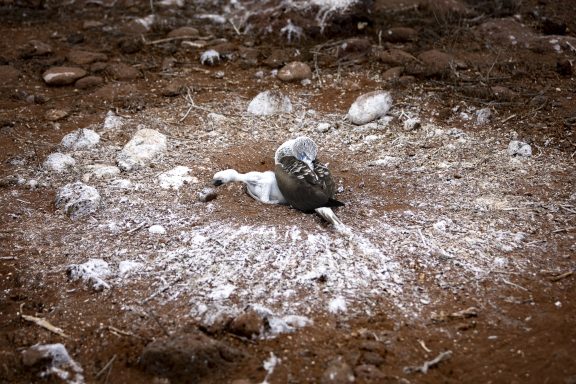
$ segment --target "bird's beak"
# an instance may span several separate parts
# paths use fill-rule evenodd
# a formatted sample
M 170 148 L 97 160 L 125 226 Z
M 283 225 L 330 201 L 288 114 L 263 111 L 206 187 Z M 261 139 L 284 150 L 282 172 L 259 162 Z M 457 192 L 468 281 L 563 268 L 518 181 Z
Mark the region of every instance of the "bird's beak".
M 213 181 L 213 185 L 215 186 L 219 186 L 223 184 L 224 184 L 222 180 L 218 179 L 214 179 Z

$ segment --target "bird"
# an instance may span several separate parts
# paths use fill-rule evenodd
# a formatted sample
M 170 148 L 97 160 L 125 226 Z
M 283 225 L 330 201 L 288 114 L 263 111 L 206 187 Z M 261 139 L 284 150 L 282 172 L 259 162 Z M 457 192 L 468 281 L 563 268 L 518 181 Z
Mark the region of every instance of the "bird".
M 278 187 L 283 196 L 291 206 L 304 212 L 311 212 L 316 211 L 324 217 L 317 209 L 343 206 L 344 203 L 334 199 L 335 185 L 327 166 L 320 163 L 317 159 L 318 147 L 313 140 L 305 136 L 301 136 L 284 142 L 275 152 L 275 174 Z M 325 214 L 327 210 L 319 210 Z
M 244 174 L 240 173 L 233 169 L 228 169 L 217 172 L 213 177 L 213 185 L 218 186 L 232 182 L 243 182 L 247 187 L 247 193 L 256 200 L 266 204 L 289 204 L 280 191 L 277 184 L 275 175 L 273 171 L 268 171 L 262 172 L 252 171 Z

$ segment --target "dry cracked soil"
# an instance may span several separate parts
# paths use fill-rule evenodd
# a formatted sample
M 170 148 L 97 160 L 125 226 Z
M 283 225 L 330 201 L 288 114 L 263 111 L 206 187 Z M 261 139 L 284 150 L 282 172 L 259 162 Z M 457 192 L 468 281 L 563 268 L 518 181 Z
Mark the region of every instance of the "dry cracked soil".
M 269 1 L 263 2 L 91 0 L 0 0 L 0 382 L 141 383 L 576 383 L 576 171 L 576 80 L 576 13 L 573 1 L 374 0 L 340 7 L 345 1 Z M 335 211 L 349 231 L 338 231 L 318 217 L 285 206 L 262 204 L 250 198 L 241 183 L 212 187 L 212 174 L 230 167 L 241 172 L 272 170 L 274 150 L 284 141 L 299 135 L 311 136 L 319 145 L 319 160 L 328 163 L 338 187 L 337 198 L 347 204 Z M 117 172 L 116 159 L 125 144 L 142 128 L 154 129 L 167 137 L 167 149 L 140 168 Z M 96 211 L 74 219 L 55 206 L 55 195 L 64 185 L 80 181 L 97 189 L 101 199 Z M 357 96 L 377 90 L 389 91 L 394 102 L 388 114 L 364 125 L 353 125 L 344 117 Z M 260 117 L 246 111 L 250 100 L 264 90 L 278 90 L 291 99 L 292 111 Z M 64 148 L 61 138 L 82 127 L 99 134 L 100 141 L 90 148 Z M 53 152 L 67 153 L 76 163 L 60 171 L 50 170 L 44 160 Z M 279 69 L 293 61 L 307 64 L 311 71 L 290 82 Z M 37 345 L 63 344 L 70 357 L 42 355 Z M 183 169 L 184 184 L 163 184 L 167 171 Z M 72 274 L 87 265 L 100 266 L 87 275 Z M 520 142 L 526 152 L 514 153 L 509 143 Z

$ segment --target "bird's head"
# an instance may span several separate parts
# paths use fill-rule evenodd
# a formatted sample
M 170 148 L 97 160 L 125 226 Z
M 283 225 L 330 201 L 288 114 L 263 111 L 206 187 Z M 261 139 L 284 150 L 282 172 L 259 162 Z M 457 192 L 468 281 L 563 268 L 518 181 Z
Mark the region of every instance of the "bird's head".
M 228 169 L 226 170 L 220 171 L 215 174 L 214 174 L 212 182 L 213 182 L 213 185 L 217 186 L 225 184 L 236 180 L 238 175 L 238 172 L 232 169 Z
M 305 136 L 301 136 L 287 141 L 280 146 L 276 152 L 275 159 L 277 165 L 283 157 L 292 156 L 308 165 L 313 171 L 313 162 L 316 158 L 317 154 L 317 145 L 313 140 Z

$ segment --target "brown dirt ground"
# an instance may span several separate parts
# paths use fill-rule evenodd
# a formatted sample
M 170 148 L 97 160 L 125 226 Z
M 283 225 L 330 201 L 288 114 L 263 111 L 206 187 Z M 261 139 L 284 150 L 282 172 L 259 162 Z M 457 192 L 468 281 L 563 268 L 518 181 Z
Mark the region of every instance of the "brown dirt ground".
M 189 382 L 224 383 L 239 379 L 261 383 L 267 375 L 261 363 L 273 353 L 282 360 L 267 380 L 274 383 L 319 382 L 330 361 L 340 355 L 353 368 L 366 363 L 366 340 L 375 340 L 384 345 L 384 361 L 376 364 L 383 376 L 361 376 L 356 370 L 356 382 L 410 383 L 576 383 L 576 306 L 575 295 L 576 242 L 575 191 L 574 155 L 576 150 L 576 83 L 573 75 L 559 74 L 556 63 L 565 58 L 575 65 L 576 52 L 559 53 L 494 45 L 487 49 L 484 41 L 469 29 L 481 20 L 518 15 L 539 34 L 546 26 L 544 18 L 566 23 L 568 36 L 576 36 L 576 10 L 566 2 L 542 1 L 496 1 L 478 5 L 475 16 L 436 11 L 434 7 L 410 7 L 411 2 L 376 1 L 373 13 L 362 16 L 370 25 L 360 33 L 378 45 L 377 30 L 393 26 L 410 26 L 420 31 L 419 41 L 399 46 L 415 54 L 433 48 L 448 51 L 468 63 L 467 77 L 417 75 L 412 83 L 386 83 L 374 77 L 388 68 L 372 58 L 338 64 L 336 56 L 325 59 L 322 74 L 345 79 L 314 92 L 298 84 L 286 84 L 269 78 L 257 84 L 253 74 L 259 69 L 270 71 L 261 61 L 274 49 L 295 49 L 279 39 L 237 36 L 229 26 L 223 29 L 194 20 L 195 5 L 187 4 L 183 11 L 157 10 L 163 21 L 144 34 L 148 41 L 163 38 L 168 31 L 189 21 L 205 34 L 226 38 L 239 47 L 247 41 L 260 52 L 259 64 L 246 66 L 238 58 L 209 69 L 198 63 L 199 50 L 171 44 L 146 45 L 135 53 L 123 53 L 119 41 L 140 36 L 119 28 L 131 16 L 149 15 L 148 2 L 68 2 L 64 5 L 34 1 L 0 1 L 0 64 L 10 65 L 21 71 L 17 82 L 0 85 L 0 176 L 4 179 L 19 172 L 10 160 L 23 156 L 29 170 L 37 172 L 44 158 L 55 149 L 65 132 L 101 122 L 110 109 L 125 117 L 152 116 L 161 110 L 177 115 L 188 109 L 182 97 L 163 97 L 161 91 L 173 80 L 162 73 L 161 63 L 168 54 L 177 60 L 174 76 L 192 88 L 196 104 L 215 106 L 229 98 L 246 102 L 267 86 L 276 86 L 291 95 L 309 92 L 307 107 L 323 113 L 343 115 L 354 98 L 370 89 L 387 88 L 395 95 L 395 109 L 414 105 L 414 96 L 431 95 L 420 108 L 422 120 L 432 119 L 440 126 L 460 128 L 479 137 L 504 137 L 513 130 L 540 149 L 551 139 L 554 152 L 565 166 L 547 175 L 528 173 L 525 179 L 501 180 L 504 187 L 515 186 L 509 198 L 532 198 L 550 206 L 563 197 L 557 211 L 538 210 L 539 222 L 530 238 L 548 243 L 536 253 L 520 246 L 506 257 L 527 260 L 530 266 L 509 274 L 504 284 L 495 274 L 448 289 L 432 278 L 443 267 L 427 270 L 426 264 L 416 264 L 415 280 L 406 281 L 405 292 L 419 285 L 433 302 L 420 308 L 416 317 L 408 314 L 385 296 L 371 297 L 372 312 L 354 311 L 343 317 L 315 307 L 308 315 L 315 324 L 268 339 L 245 340 L 220 329 L 206 331 L 213 337 L 248 352 L 245 359 L 201 378 L 185 378 Z M 36 343 L 64 342 L 72 357 L 82 365 L 87 382 L 131 383 L 164 382 L 143 371 L 137 362 L 144 346 L 153 340 L 185 328 L 206 330 L 189 313 L 188 300 L 151 301 L 144 315 L 125 311 L 124 303 L 143 299 L 155 291 L 150 282 L 142 279 L 105 292 L 94 292 L 65 278 L 68 254 L 60 252 L 71 237 L 81 238 L 68 218 L 54 212 L 55 183 L 39 189 L 5 183 L 0 188 L 0 383 L 39 383 L 38 371 L 23 366 L 20 351 Z M 338 198 L 349 203 L 360 196 L 372 198 L 339 210 L 345 222 L 361 224 L 371 209 L 394 220 L 406 209 L 416 209 L 419 201 L 433 200 L 436 193 L 417 183 L 425 178 L 401 169 L 382 186 L 379 172 L 356 173 L 347 169 L 354 153 L 327 153 L 325 157 L 346 189 Z M 66 63 L 65 54 L 72 47 L 105 52 L 109 58 L 136 66 L 144 74 L 141 78 L 119 82 L 105 75 L 105 85 L 97 89 L 77 90 L 73 86 L 47 87 L 40 74 L 50 66 Z M 283 207 L 257 205 L 236 185 L 221 190 L 210 215 L 202 217 L 191 226 L 230 221 L 267 225 L 298 223 L 306 230 L 329 229 L 320 219 Z M 240 142 L 230 143 L 195 172 L 197 177 L 206 183 L 215 171 L 231 167 L 242 171 L 271 169 L 273 151 L 283 138 L 266 136 L 253 138 L 247 130 Z M 463 102 L 479 108 L 489 106 L 499 118 L 490 126 L 479 127 L 454 119 L 453 109 Z M 298 48 L 313 64 L 311 50 L 324 42 L 344 39 L 355 33 L 328 34 L 300 42 Z M 31 38 L 49 42 L 55 52 L 45 56 L 22 58 L 21 49 Z M 71 336 L 67 340 L 20 318 L 19 311 L 47 319 Z M 404 367 L 419 365 L 449 349 L 453 355 L 425 374 L 404 372 Z M 207 137 L 193 116 L 173 135 L 186 139 Z M 408 158 L 442 149 L 442 142 L 418 142 L 406 148 Z M 517 94 L 512 100 L 501 100 L 483 91 L 491 85 L 503 85 Z M 182 216 L 199 208 L 193 192 L 181 193 Z M 478 308 L 478 316 L 463 319 L 444 316 L 471 307 Z M 54 123 L 46 120 L 46 112 L 53 109 L 69 111 L 67 117 Z M 105 139 L 121 146 L 130 136 L 129 132 L 118 132 Z M 112 29 L 82 28 L 86 20 L 101 20 Z M 217 69 L 227 72 L 224 82 L 215 83 L 212 75 Z M 115 359 L 109 372 L 96 376 L 114 355 Z M 127 236 L 120 238 L 120 245 L 135 246 Z M 84 42 L 71 43 L 78 32 L 84 36 Z M 230 211 L 241 212 L 242 219 L 231 219 Z M 27 100 L 28 95 L 43 96 L 40 102 Z M 119 86 L 119 94 L 113 94 L 110 85 Z M 512 213 L 501 223 L 519 218 Z M 131 333 L 111 333 L 111 327 Z M 544 156 L 543 162 L 554 162 L 554 157 Z M 402 268 L 408 267 L 410 260 L 401 260 Z M 103 236 L 102 243 L 118 241 Z M 146 245 L 164 247 L 154 240 Z M 552 181 L 539 184 L 540 176 Z

